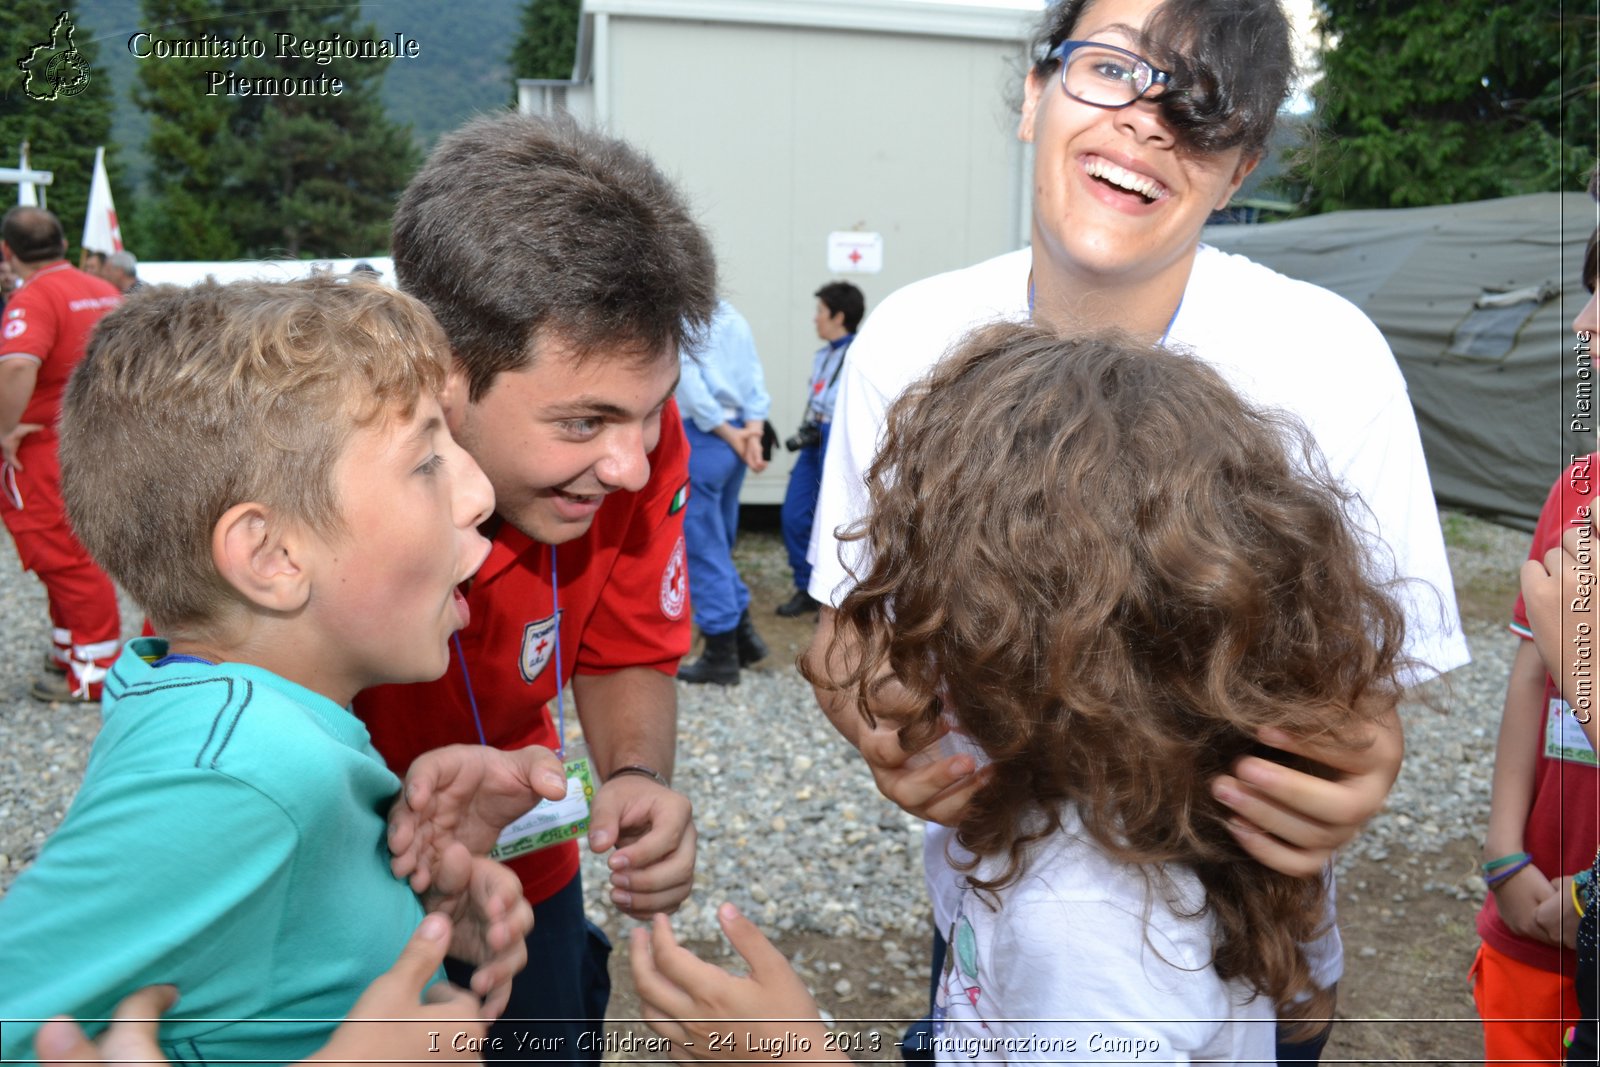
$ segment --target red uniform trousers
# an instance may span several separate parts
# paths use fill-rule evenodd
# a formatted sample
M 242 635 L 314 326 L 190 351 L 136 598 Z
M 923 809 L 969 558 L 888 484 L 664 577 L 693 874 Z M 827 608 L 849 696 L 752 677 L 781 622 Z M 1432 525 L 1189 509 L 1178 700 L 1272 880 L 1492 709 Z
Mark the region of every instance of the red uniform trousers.
M 61 499 L 59 465 L 54 431 L 44 430 L 24 437 L 18 452 L 21 471 L 7 464 L 0 468 L 4 491 L 0 493 L 0 517 L 11 534 L 23 569 L 33 571 L 45 586 L 51 620 L 54 658 L 68 669 L 73 689 L 81 695 L 99 696 L 101 682 L 120 650 L 120 618 L 114 585 L 73 534 Z

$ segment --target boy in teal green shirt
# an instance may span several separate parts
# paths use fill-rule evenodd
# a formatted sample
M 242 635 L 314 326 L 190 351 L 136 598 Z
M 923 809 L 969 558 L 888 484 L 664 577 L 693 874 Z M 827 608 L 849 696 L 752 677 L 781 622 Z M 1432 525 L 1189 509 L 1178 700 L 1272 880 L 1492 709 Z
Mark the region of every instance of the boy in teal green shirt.
M 145 609 L 161 636 L 132 642 L 107 678 L 103 727 L 73 806 L 34 864 L 0 901 L 0 1049 L 7 1060 L 29 1058 L 38 1019 L 57 1012 L 106 1019 L 122 996 L 143 985 L 170 984 L 181 990 L 181 1017 L 162 1022 L 161 1049 L 172 1060 L 294 1061 L 318 1051 L 367 986 L 391 966 L 424 916 L 416 895 L 390 872 L 384 816 L 399 787 L 347 705 L 367 685 L 435 679 L 448 665 L 448 640 L 468 619 L 458 587 L 480 566 L 489 545 L 476 529 L 494 507 L 490 484 L 446 429 L 436 396 L 445 376 L 446 340 L 422 304 L 375 283 L 328 279 L 145 290 L 102 322 L 64 402 L 61 449 L 68 514 L 88 550 Z M 480 858 L 467 884 L 430 901 L 457 920 L 450 954 L 482 963 L 472 985 L 495 1015 L 533 919 L 513 873 Z M 416 1026 L 417 1059 L 428 1058 L 426 1028 Z

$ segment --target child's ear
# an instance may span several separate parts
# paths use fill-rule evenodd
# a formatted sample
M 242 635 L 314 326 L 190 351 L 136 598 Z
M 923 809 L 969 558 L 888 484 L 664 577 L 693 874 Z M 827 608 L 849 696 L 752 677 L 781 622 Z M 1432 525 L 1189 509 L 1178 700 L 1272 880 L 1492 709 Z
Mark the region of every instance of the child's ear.
M 301 543 L 292 526 L 273 520 L 270 510 L 259 502 L 245 502 L 228 509 L 214 527 L 212 539 L 213 560 L 222 578 L 251 603 L 272 611 L 285 612 L 297 610 L 308 600 L 310 589 L 310 577 L 300 550 Z

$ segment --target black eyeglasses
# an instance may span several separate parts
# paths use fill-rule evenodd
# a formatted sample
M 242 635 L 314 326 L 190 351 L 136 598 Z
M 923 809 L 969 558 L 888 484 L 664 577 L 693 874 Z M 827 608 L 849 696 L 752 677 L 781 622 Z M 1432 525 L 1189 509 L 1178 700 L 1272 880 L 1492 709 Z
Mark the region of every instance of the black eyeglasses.
M 1068 40 L 1056 45 L 1044 58 L 1061 60 L 1061 85 L 1067 95 L 1083 103 L 1106 109 L 1119 109 L 1131 105 L 1157 88 L 1164 92 L 1171 80 L 1171 73 L 1157 68 L 1147 60 L 1133 52 L 1100 42 Z

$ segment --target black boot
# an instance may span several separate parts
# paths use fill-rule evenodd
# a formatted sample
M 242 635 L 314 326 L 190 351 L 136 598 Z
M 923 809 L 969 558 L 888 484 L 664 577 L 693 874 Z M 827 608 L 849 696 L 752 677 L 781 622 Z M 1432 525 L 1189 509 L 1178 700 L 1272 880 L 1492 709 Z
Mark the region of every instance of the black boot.
M 704 649 L 701 657 L 693 663 L 680 667 L 676 678 L 691 684 L 711 683 L 725 685 L 738 685 L 740 670 L 737 631 L 729 631 L 721 634 L 704 634 Z
M 769 654 L 769 648 L 754 628 L 748 608 L 741 615 L 736 630 L 738 661 L 740 667 L 748 667 L 766 658 Z
M 814 614 L 818 612 L 821 605 L 819 601 L 809 595 L 808 591 L 803 589 L 797 589 L 793 596 L 786 602 L 776 608 L 776 614 L 781 617 L 792 618 L 807 614 Z

